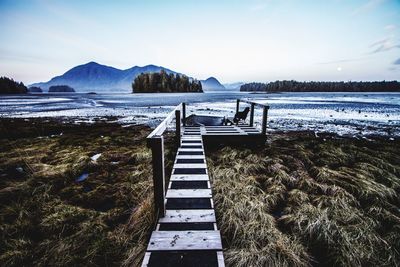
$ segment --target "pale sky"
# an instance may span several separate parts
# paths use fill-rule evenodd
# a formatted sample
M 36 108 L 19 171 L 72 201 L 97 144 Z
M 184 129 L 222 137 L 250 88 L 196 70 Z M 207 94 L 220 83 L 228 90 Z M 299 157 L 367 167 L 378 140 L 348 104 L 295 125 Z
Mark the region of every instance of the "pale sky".
M 8 76 L 27 84 L 47 80 L 66 71 L 72 67 L 92 61 L 122 69 L 150 64 L 160 65 L 199 79 L 214 76 L 224 83 L 240 81 L 258 81 L 263 82 L 286 79 L 305 80 L 400 80 L 400 0 L 394 0 L 268 0 L 226 1 L 190 0 L 174 1 L 108 1 L 72 0 L 68 1 L 44 0 L 0 0 L 0 76 Z

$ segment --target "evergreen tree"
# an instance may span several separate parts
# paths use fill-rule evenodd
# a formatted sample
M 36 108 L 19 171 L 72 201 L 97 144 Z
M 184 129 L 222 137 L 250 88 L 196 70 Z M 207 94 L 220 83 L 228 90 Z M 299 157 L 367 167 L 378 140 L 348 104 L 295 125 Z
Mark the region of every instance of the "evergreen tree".
M 167 74 L 164 69 L 159 72 L 153 73 L 143 73 L 137 76 L 134 80 L 132 84 L 132 89 L 134 93 L 171 92 L 203 92 L 202 89 L 201 83 L 195 79 L 191 80 L 186 75 L 174 74 L 173 73 Z
M 5 77 L 0 77 L 0 94 L 26 94 L 28 91 L 27 87 L 21 82 L 19 83 L 17 82 L 12 79 Z

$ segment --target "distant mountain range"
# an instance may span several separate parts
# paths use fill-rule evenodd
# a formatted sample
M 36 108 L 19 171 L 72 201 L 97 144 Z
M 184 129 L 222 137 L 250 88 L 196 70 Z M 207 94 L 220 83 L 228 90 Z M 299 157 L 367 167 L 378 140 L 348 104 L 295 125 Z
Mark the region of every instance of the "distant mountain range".
M 225 90 L 225 88 L 216 78 L 212 77 L 209 78 L 205 80 L 201 80 L 202 88 L 205 91 L 212 91 L 221 90 Z
M 48 91 L 50 86 L 59 85 L 67 85 L 75 89 L 76 92 L 87 92 L 91 91 L 98 92 L 103 92 L 108 91 L 113 92 L 117 91 L 122 92 L 131 92 L 131 85 L 135 77 L 142 73 L 157 72 L 164 70 L 168 73 L 177 73 L 161 66 L 149 65 L 141 67 L 137 66 L 124 70 L 122 70 L 112 67 L 99 64 L 95 62 L 89 62 L 89 63 L 72 68 L 62 75 L 54 77 L 50 81 L 46 82 L 36 83 L 29 86 L 41 87 L 44 91 Z
M 142 73 L 159 72 L 163 70 L 170 74 L 170 73 L 177 74 L 176 72 L 161 66 L 147 65 L 142 67 L 138 66 L 123 70 L 108 66 L 99 64 L 95 62 L 89 62 L 89 63 L 77 66 L 60 75 L 53 78 L 47 82 L 42 82 L 31 84 L 30 87 L 40 87 L 44 92 L 48 91 L 49 87 L 57 85 L 66 85 L 74 88 L 76 92 L 132 92 L 132 82 L 138 75 Z M 201 81 L 204 91 L 220 90 L 224 90 L 225 88 L 216 78 L 212 77 Z
M 223 84 L 226 89 L 231 90 L 240 90 L 241 85 L 245 84 L 242 82 L 234 82 L 236 83 L 231 83 Z

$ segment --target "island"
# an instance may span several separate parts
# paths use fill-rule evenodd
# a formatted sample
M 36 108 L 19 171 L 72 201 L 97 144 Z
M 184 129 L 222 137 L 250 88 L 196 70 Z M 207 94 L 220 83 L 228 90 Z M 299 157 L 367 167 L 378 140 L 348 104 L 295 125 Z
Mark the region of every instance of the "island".
M 66 85 L 53 85 L 55 86 L 50 86 L 49 89 L 49 93 L 55 92 L 58 93 L 71 93 L 76 91 L 71 87 Z
M 201 83 L 198 80 L 190 78 L 185 75 L 170 73 L 169 75 L 166 71 L 162 70 L 160 72 L 142 73 L 135 78 L 132 84 L 132 93 L 163 93 L 186 92 L 203 92 Z
M 17 82 L 12 79 L 5 77 L 0 77 L 0 94 L 26 94 L 28 91 L 27 87 L 21 82 Z
M 258 83 L 254 82 L 245 84 L 240 87 L 240 91 L 247 91 L 270 92 L 400 92 L 400 83 L 397 81 L 384 81 L 362 82 L 355 82 L 351 81 L 347 82 L 318 82 L 316 81 L 302 82 L 291 80 L 289 81 L 285 80 L 283 81 L 278 81 L 266 83 Z
M 31 93 L 43 93 L 43 91 L 40 87 L 34 86 L 32 86 L 28 88 L 28 92 Z

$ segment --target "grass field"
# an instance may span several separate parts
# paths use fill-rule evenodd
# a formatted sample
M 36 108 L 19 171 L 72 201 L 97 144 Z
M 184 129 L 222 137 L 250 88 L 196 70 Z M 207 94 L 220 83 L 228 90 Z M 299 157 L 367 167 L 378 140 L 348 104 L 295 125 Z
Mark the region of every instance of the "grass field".
M 400 261 L 400 140 L 390 141 L 377 138 L 372 141 L 349 138 L 339 138 L 329 135 L 317 137 L 310 133 L 273 134 L 265 147 L 254 150 L 226 147 L 216 151 L 208 151 L 208 165 L 213 183 L 214 198 L 217 211 L 218 225 L 222 232 L 225 251 L 225 260 L 228 266 L 398 266 Z
M 140 126 L 124 128 L 117 124 L 99 123 L 88 125 L 61 124 L 55 121 L 31 120 L 9 120 L 1 119 L 0 125 L 0 266 L 72 266 L 76 265 L 95 266 L 134 266 L 139 264 L 146 246 L 148 237 L 155 223 L 152 211 L 152 191 L 151 152 L 146 146 L 145 136 L 150 132 L 149 128 Z M 167 167 L 171 167 L 173 154 L 167 157 Z M 83 182 L 76 181 L 83 174 L 88 176 Z M 91 156 L 102 153 L 100 157 L 94 161 Z M 167 142 L 167 155 L 172 153 Z
M 362 139 L 342 138 L 327 134 L 316 137 L 310 133 L 271 134 L 266 146 L 255 149 L 225 147 L 207 151 L 208 168 L 211 175 L 218 223 L 223 236 L 225 260 L 228 266 L 398 266 L 400 261 L 400 142 L 375 138 L 371 141 Z M 123 127 L 117 124 L 102 122 L 79 125 L 54 121 L 1 119 L 0 127 L 0 266 L 139 266 L 150 234 L 154 226 L 151 163 L 151 154 L 145 139 L 151 129 L 143 126 Z M 176 149 L 167 135 L 166 152 L 166 167 L 171 168 Z M 95 161 L 91 157 L 99 154 Z

